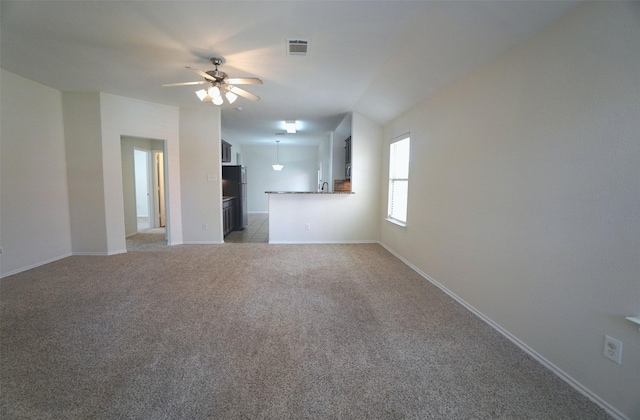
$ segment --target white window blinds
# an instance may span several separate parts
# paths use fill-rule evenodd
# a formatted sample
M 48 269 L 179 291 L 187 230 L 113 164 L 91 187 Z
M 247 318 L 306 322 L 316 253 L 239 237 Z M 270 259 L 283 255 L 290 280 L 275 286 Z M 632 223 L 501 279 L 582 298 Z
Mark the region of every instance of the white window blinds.
M 407 220 L 407 209 L 408 191 L 409 169 L 410 145 L 410 137 L 405 137 L 390 144 L 389 175 L 388 219 L 405 224 Z

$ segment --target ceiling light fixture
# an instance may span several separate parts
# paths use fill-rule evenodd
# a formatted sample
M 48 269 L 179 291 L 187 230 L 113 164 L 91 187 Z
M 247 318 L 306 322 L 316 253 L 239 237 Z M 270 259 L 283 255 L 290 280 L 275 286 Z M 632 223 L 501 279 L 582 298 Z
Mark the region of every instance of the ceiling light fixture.
M 284 167 L 283 165 L 279 164 L 279 160 L 278 147 L 280 140 L 276 140 L 276 161 L 277 163 L 272 165 L 272 168 L 276 171 L 281 171 Z
M 263 84 L 261 79 L 253 77 L 229 78 L 227 73 L 218 70 L 218 66 L 224 63 L 224 58 L 215 57 L 210 59 L 211 63 L 215 66 L 215 70 L 204 71 L 189 67 L 186 67 L 204 78 L 204 80 L 196 81 L 162 84 L 163 87 L 201 85 L 207 85 L 210 87 L 197 90 L 195 93 L 202 102 L 211 102 L 216 105 L 223 105 L 225 97 L 228 104 L 233 104 L 239 96 L 252 101 L 258 101 L 260 97 L 237 86 L 238 85 L 246 85 Z
M 296 133 L 296 121 L 285 121 L 285 128 L 287 132 L 287 133 L 292 134 Z
M 227 99 L 230 104 L 233 104 L 237 98 L 237 95 L 230 91 L 227 91 L 225 94 L 226 99 Z

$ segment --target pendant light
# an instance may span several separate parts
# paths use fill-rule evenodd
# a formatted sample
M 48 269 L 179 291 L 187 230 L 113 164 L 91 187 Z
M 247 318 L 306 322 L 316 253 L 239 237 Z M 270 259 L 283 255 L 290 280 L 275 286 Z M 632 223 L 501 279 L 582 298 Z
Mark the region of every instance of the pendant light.
M 279 158 L 278 147 L 280 140 L 276 140 L 276 164 L 272 165 L 272 168 L 276 171 L 281 171 L 284 167 L 283 165 L 279 164 Z

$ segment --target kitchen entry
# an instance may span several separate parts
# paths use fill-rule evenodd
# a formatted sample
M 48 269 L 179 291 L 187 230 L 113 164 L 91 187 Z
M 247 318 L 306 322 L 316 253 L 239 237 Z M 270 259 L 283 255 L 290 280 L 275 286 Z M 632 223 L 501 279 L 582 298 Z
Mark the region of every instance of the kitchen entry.
M 249 186 L 247 180 L 247 167 L 242 165 L 222 165 L 222 204 L 224 241 L 230 243 L 264 243 L 268 242 L 268 213 L 248 213 L 247 193 Z
M 268 213 L 247 213 L 248 225 L 242 230 L 231 231 L 230 233 L 225 236 L 224 241 L 227 243 L 268 243 L 269 228 Z

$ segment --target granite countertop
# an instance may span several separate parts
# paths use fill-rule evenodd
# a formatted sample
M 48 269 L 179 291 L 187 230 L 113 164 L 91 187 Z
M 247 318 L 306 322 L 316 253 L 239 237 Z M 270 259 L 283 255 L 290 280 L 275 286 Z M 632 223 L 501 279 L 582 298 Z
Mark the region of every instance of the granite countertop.
M 355 194 L 354 192 L 350 191 L 341 191 L 325 192 L 303 191 L 265 191 L 266 194 L 307 194 L 322 195 L 351 194 Z

